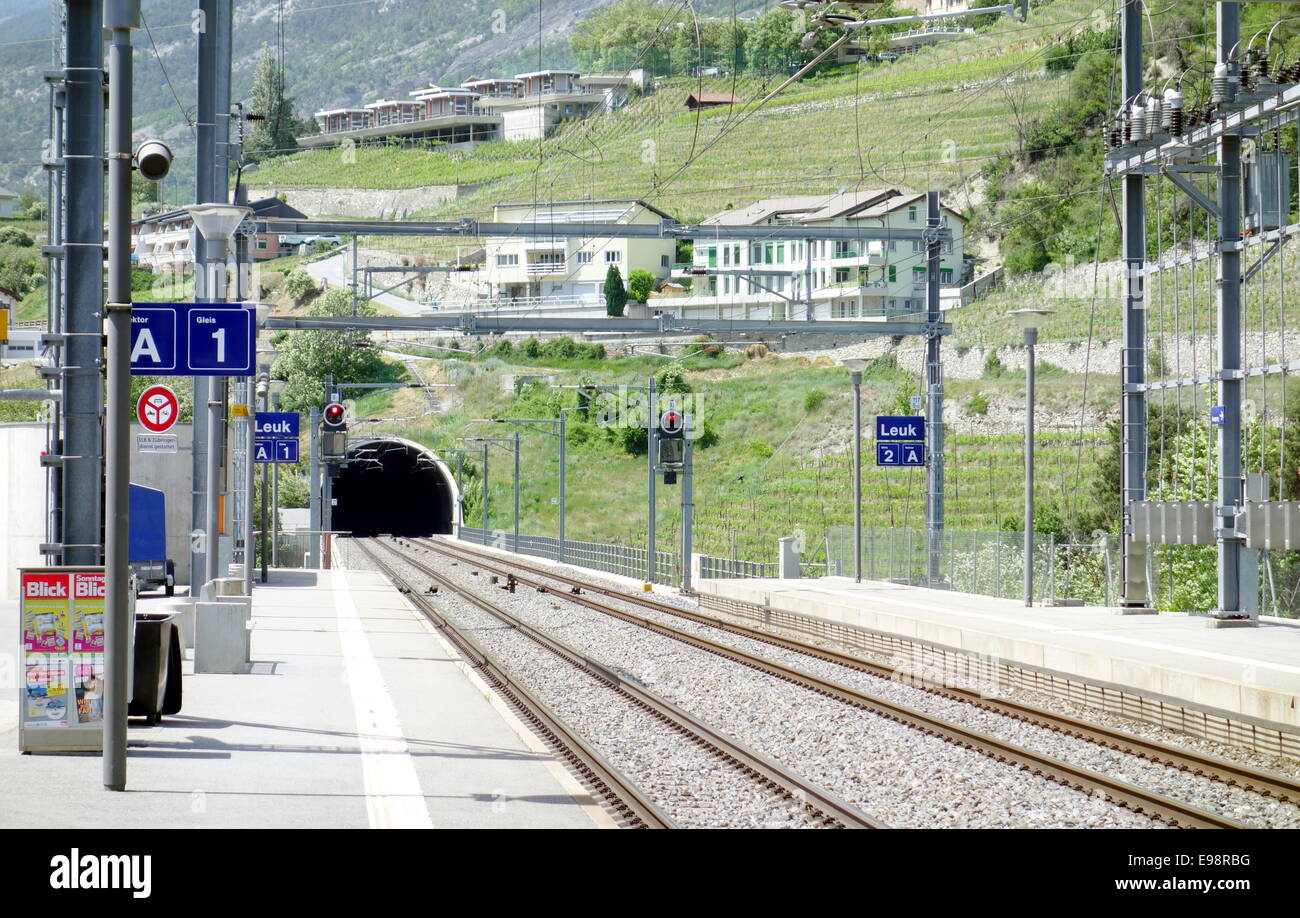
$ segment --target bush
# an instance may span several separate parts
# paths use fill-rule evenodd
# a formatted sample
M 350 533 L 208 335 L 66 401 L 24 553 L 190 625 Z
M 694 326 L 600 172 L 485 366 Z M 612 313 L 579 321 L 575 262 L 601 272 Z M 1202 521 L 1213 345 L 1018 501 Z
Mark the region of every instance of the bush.
M 519 348 L 520 353 L 525 357 L 531 359 L 535 359 L 540 356 L 542 351 L 541 346 L 537 339 L 533 337 L 530 337 L 522 342 Z
M 541 355 L 548 358 L 557 359 L 573 359 L 579 355 L 579 347 L 573 340 L 567 337 L 562 337 L 548 340 L 540 349 Z
M 0 244 L 10 245 L 22 248 L 30 248 L 34 246 L 35 241 L 33 237 L 17 227 L 7 226 L 0 229 Z
M 285 294 L 293 299 L 297 303 L 301 304 L 318 292 L 316 281 L 303 268 L 293 268 L 284 278 L 282 288 Z
M 982 416 L 986 416 L 988 412 L 988 402 L 985 396 L 981 394 L 977 394 L 968 401 L 966 408 L 969 414 Z
M 982 378 L 991 380 L 1005 377 L 1008 373 L 1006 368 L 999 358 L 996 349 L 989 351 L 985 359 L 982 375 Z
M 480 352 L 478 356 L 488 358 L 500 358 L 504 360 L 510 359 L 514 354 L 514 347 L 510 340 L 503 337 L 494 342 L 491 346 Z
M 826 401 L 826 394 L 824 390 L 818 389 L 813 389 L 806 393 L 803 400 L 803 406 L 806 413 L 811 413 L 821 406 Z
M 654 286 L 654 276 L 646 269 L 637 269 L 630 272 L 627 284 L 627 292 L 631 298 L 642 302 L 646 301 Z

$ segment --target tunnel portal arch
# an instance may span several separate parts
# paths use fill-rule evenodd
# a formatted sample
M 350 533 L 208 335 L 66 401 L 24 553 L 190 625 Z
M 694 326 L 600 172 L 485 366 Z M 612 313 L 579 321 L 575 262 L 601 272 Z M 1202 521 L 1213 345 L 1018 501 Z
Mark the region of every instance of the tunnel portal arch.
M 344 463 L 333 483 L 333 494 L 336 504 L 333 509 L 332 528 L 361 537 L 388 535 L 415 537 L 437 534 L 451 534 L 460 522 L 460 494 L 451 471 L 435 451 L 421 444 L 396 436 L 378 436 L 349 445 Z

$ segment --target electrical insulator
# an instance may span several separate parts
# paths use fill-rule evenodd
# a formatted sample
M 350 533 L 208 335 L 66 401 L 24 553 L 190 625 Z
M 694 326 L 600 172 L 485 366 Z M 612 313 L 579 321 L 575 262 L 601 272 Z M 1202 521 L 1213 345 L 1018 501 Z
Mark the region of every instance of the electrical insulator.
M 1300 61 L 1285 70 L 1285 78 L 1287 82 L 1295 83 L 1300 81 Z
M 1131 126 L 1131 139 L 1136 142 L 1144 141 L 1147 136 L 1146 129 L 1145 108 L 1139 103 L 1135 102 L 1131 108 L 1130 122 Z
M 1270 71 L 1270 63 L 1267 49 L 1259 53 L 1256 65 L 1257 71 L 1261 79 L 1268 79 Z
M 1178 90 L 1170 88 L 1165 92 L 1165 102 L 1168 121 L 1168 132 L 1173 136 L 1178 137 L 1182 135 L 1184 131 L 1183 95 Z
M 1166 126 L 1162 121 L 1162 105 L 1159 97 L 1152 97 L 1148 102 L 1146 108 L 1146 131 L 1148 136 L 1153 138 Z
M 1229 69 L 1227 64 L 1221 62 L 1216 64 L 1213 72 L 1211 101 L 1216 104 L 1220 104 L 1229 101 Z
M 1249 64 L 1242 68 L 1239 77 L 1239 84 L 1243 91 L 1250 91 L 1254 89 L 1256 83 L 1255 72 Z
M 1124 143 L 1128 143 L 1131 139 L 1131 123 L 1128 116 L 1128 111 L 1122 107 L 1117 117 L 1117 121 L 1122 125 L 1122 134 Z

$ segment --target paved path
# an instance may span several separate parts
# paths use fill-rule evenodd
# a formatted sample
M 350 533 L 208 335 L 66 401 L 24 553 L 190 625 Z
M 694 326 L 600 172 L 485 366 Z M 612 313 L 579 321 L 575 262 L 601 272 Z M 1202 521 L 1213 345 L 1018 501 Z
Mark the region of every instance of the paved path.
M 270 584 L 256 587 L 251 673 L 240 675 L 193 675 L 186 663 L 184 711 L 149 729 L 139 721 L 129 730 L 128 793 L 103 791 L 99 756 L 25 756 L 17 753 L 15 679 L 0 680 L 0 827 L 588 827 L 611 824 L 575 781 L 505 709 L 400 594 L 375 572 L 275 571 Z M 17 645 L 16 603 L 0 603 L 0 663 L 11 665 Z

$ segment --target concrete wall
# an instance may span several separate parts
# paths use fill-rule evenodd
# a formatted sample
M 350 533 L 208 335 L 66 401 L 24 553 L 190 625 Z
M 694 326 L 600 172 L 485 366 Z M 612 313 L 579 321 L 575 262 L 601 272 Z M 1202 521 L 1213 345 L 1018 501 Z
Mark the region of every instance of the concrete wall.
M 37 552 L 45 536 L 45 471 L 39 466 L 39 458 L 45 447 L 45 426 L 38 423 L 0 423 L 0 481 L 4 496 L 0 504 L 0 599 L 17 599 L 17 567 L 44 565 L 46 559 Z
M 177 436 L 179 449 L 178 453 L 140 453 L 135 451 L 136 435 L 145 432 L 139 424 L 131 423 L 131 482 L 164 491 L 166 500 L 167 556 L 174 561 L 177 584 L 188 584 L 190 561 L 189 545 L 192 467 L 192 426 L 186 423 L 176 425 L 168 432 Z
M 322 188 L 279 188 L 269 185 L 250 188 L 250 198 L 276 197 L 282 193 L 286 195 L 286 203 L 311 217 L 328 216 L 367 218 L 401 218 L 414 211 L 434 209 L 475 191 L 480 185 L 442 185 L 386 190 Z

